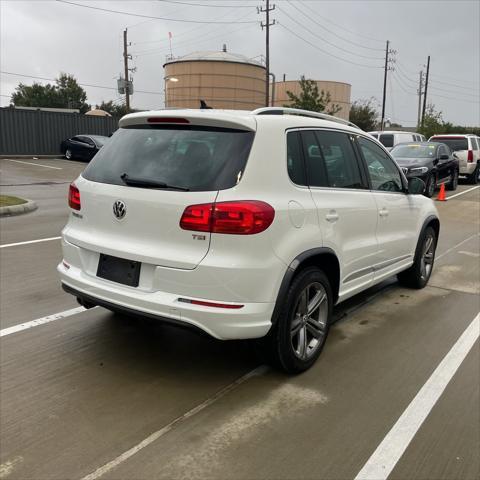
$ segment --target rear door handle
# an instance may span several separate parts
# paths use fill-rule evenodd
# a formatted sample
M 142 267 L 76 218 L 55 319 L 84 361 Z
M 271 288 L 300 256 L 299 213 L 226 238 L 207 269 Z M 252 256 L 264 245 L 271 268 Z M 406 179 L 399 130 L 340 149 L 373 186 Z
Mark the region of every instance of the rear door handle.
M 333 210 L 328 213 L 327 213 L 325 217 L 327 221 L 332 223 L 337 221 L 339 218 L 339 216 L 337 212 Z
M 385 217 L 388 216 L 389 212 L 386 208 L 383 208 L 379 210 L 379 214 L 381 217 Z

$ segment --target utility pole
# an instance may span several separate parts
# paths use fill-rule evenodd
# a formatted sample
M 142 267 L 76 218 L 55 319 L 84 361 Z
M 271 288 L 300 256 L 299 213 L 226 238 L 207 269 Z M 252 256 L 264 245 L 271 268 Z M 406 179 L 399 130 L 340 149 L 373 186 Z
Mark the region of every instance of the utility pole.
M 421 115 L 422 99 L 423 79 L 423 71 L 419 71 L 419 87 L 417 92 L 418 94 L 418 104 L 417 125 L 417 129 L 419 129 L 421 124 Z
M 423 128 L 424 124 L 425 114 L 426 110 L 427 98 L 427 94 L 429 78 L 430 57 L 429 55 L 427 61 L 427 66 L 425 82 L 424 96 L 423 109 L 422 114 L 421 125 Z
M 123 33 L 124 47 L 123 57 L 124 55 L 124 64 L 125 86 L 126 106 L 127 114 L 130 110 L 130 93 L 128 79 L 129 81 L 129 69 L 128 64 L 129 56 L 128 52 L 127 31 L 126 27 Z
M 270 26 L 275 25 L 275 19 L 270 23 L 270 12 L 275 10 L 275 5 L 270 6 L 270 0 L 266 0 L 266 4 L 265 8 L 261 7 L 257 7 L 257 13 L 266 13 L 266 19 L 265 23 L 261 21 L 261 28 L 266 30 L 266 73 L 265 77 L 266 81 L 265 100 L 265 106 L 269 107 L 269 93 L 270 71 L 270 44 Z
M 386 92 L 387 76 L 388 66 L 389 46 L 389 42 L 387 39 L 386 46 L 385 60 L 384 73 L 383 98 L 382 105 L 381 125 L 381 129 L 383 132 L 384 126 L 385 113 L 386 99 Z

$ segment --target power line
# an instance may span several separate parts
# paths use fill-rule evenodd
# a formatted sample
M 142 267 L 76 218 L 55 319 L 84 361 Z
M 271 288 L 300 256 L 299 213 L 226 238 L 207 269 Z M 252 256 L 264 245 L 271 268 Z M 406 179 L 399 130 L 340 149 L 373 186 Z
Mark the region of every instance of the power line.
M 211 31 L 199 36 L 196 36 L 194 41 L 192 38 L 183 40 L 179 43 L 174 43 L 174 47 L 176 47 L 191 44 L 192 40 L 196 45 L 203 37 L 209 37 L 210 34 L 215 32 Z M 166 51 L 166 47 L 159 47 L 154 49 L 134 51 L 130 53 L 137 55 L 138 56 L 142 56 L 150 53 L 157 52 Z M 242 29 L 253 27 L 253 23 L 248 25 L 243 25 L 240 28 L 228 31 L 229 34 L 238 31 Z M 204 27 L 200 26 L 184 33 L 190 33 L 194 30 Z M 220 27 L 212 27 L 212 29 L 218 29 L 219 31 L 223 28 L 219 26 Z M 215 36 L 225 35 L 225 33 L 218 34 Z M 246 17 L 244 16 L 239 18 L 241 19 Z M 183 34 L 178 36 L 184 36 Z M 251 14 L 249 12 L 247 15 Z
M 236 8 L 234 7 L 243 8 L 253 8 L 249 5 L 229 5 L 221 4 L 223 5 L 215 4 L 211 4 L 193 3 L 175 0 L 156 0 L 163 3 L 167 3 L 185 5 L 193 6 L 198 7 L 202 7 L 223 8 Z
M 469 100 L 455 97 L 451 97 L 438 94 L 434 92 L 431 95 L 431 96 L 436 97 L 463 102 L 471 104 L 479 104 L 480 106 L 480 100 Z
M 382 40 L 361 34 L 348 29 L 344 26 L 340 25 L 336 23 L 331 20 L 321 16 L 311 8 L 304 3 L 303 2 L 302 6 L 311 12 L 315 14 L 323 20 L 347 32 L 357 36 L 360 37 L 373 41 L 381 43 L 384 43 L 384 40 Z M 378 50 L 383 52 L 383 48 L 379 49 Z M 291 0 L 286 0 L 290 3 Z
M 22 77 L 47 81 L 56 81 L 56 79 L 29 75 L 17 73 L 12 72 L 0 71 L 1 74 L 13 76 Z M 87 87 L 97 88 L 104 89 L 113 90 L 117 91 L 117 88 L 92 84 L 83 83 L 77 82 L 79 85 Z M 136 93 L 154 94 L 159 95 L 163 95 L 163 92 L 158 92 L 139 90 L 135 90 Z
M 219 37 L 224 37 L 225 33 L 217 34 L 213 36 L 200 37 L 196 40 L 191 39 L 174 45 L 175 48 L 188 46 L 194 44 L 201 44 Z M 134 58 L 155 55 L 159 55 L 165 53 L 169 51 L 168 46 L 163 48 L 155 49 L 145 51 L 133 52 L 131 53 L 136 57 Z M 253 27 L 252 25 L 245 25 L 239 28 L 229 31 L 228 34 L 230 34 Z
M 287 12 L 282 8 L 278 7 L 279 10 L 298 25 L 308 32 L 312 35 L 318 38 L 324 42 L 344 52 L 353 56 L 358 57 L 374 60 L 384 60 L 380 57 L 375 57 L 362 55 L 343 48 L 329 41 L 320 35 L 314 32 L 294 18 Z
M 357 47 L 375 51 L 382 51 L 383 53 L 383 48 L 377 48 L 365 46 L 356 42 L 354 42 L 340 35 L 326 27 L 316 20 L 304 12 L 299 8 L 290 1 L 292 0 L 287 0 L 290 5 L 297 10 L 304 16 L 312 22 L 319 26 L 328 32 L 340 39 Z M 312 13 L 317 13 L 305 5 L 301 5 L 304 7 L 309 9 Z
M 175 22 L 185 23 L 208 24 L 223 24 L 246 23 L 258 23 L 255 21 L 239 21 L 235 20 L 229 21 L 207 21 L 197 20 L 177 19 L 165 17 L 153 16 L 122 11 L 109 9 L 87 5 L 80 4 L 65 0 L 56 0 L 57 2 L 70 5 L 111 13 L 121 14 L 135 17 L 161 20 Z
M 400 81 L 400 77 L 396 76 L 393 76 L 395 82 L 400 89 L 405 93 L 412 96 L 417 96 L 417 93 L 412 93 L 414 92 L 409 91 L 405 88 L 405 84 L 402 84 Z
M 384 68 L 380 66 L 368 65 L 355 62 L 345 59 L 322 49 L 308 40 L 299 35 L 284 25 L 280 23 L 277 24 L 286 30 L 293 35 L 309 45 L 325 54 L 337 59 L 353 65 L 369 68 Z

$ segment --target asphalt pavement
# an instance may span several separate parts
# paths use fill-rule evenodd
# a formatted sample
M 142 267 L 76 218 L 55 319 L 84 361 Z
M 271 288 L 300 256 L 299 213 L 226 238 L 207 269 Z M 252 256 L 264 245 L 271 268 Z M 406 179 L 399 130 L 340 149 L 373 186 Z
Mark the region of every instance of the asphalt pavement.
M 428 286 L 420 292 L 401 288 L 394 278 L 336 307 L 335 322 L 322 355 L 314 367 L 300 376 L 290 377 L 262 365 L 247 342 L 220 342 L 192 332 L 142 319 L 124 317 L 99 308 L 67 315 L 45 324 L 43 318 L 79 307 L 73 298 L 61 290 L 55 268 L 61 257 L 59 236 L 68 214 L 66 199 L 69 183 L 85 168 L 85 163 L 62 160 L 26 160 L 25 164 L 4 159 L 0 161 L 0 191 L 35 200 L 39 210 L 25 215 L 0 219 L 0 348 L 0 479 L 148 479 L 152 478 L 265 479 L 354 479 L 377 464 L 387 472 L 372 478 L 411 479 L 478 479 L 480 475 L 480 417 L 478 317 L 480 306 L 480 188 L 462 184 L 446 203 L 437 203 L 442 225 L 434 273 Z M 14 332 L 6 329 L 26 323 L 25 327 Z M 474 347 L 464 347 L 470 337 Z

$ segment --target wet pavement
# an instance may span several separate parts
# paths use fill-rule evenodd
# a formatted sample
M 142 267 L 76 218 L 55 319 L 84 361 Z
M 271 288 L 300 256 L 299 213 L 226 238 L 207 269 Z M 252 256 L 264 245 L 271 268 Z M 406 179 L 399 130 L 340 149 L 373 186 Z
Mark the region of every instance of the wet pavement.
M 0 478 L 16 479 L 139 479 L 162 478 L 258 479 L 354 479 L 480 310 L 479 267 L 480 189 L 476 189 L 437 205 L 442 224 L 435 268 L 429 286 L 419 292 L 402 288 L 392 279 L 336 307 L 334 323 L 323 354 L 312 370 L 293 378 L 262 366 L 247 342 L 221 342 L 184 330 L 141 319 L 120 316 L 98 307 L 0 338 Z M 47 241 L 0 247 L 0 329 L 6 328 L 78 307 L 74 299 L 61 290 L 55 268 L 61 257 L 59 236 L 68 214 L 66 199 L 68 185 L 86 165 L 64 160 L 28 160 L 32 165 L 5 160 L 0 160 L 1 194 L 14 194 L 37 201 L 40 209 L 27 215 L 0 219 L 0 246 L 51 238 Z M 479 348 L 478 338 L 390 474 L 391 479 L 476 479 L 480 477 Z M 461 185 L 455 194 L 470 189 L 471 185 Z

